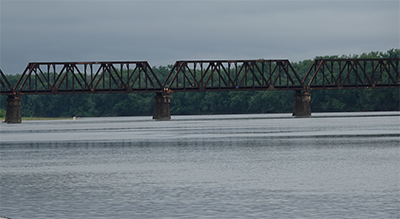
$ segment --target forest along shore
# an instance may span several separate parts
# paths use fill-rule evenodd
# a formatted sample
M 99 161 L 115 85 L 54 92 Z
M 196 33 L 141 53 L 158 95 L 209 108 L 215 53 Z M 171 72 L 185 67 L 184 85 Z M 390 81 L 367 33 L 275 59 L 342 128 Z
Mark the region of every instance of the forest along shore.
M 22 95 L 21 116 L 26 117 L 39 117 L 52 118 L 61 117 L 72 118 L 73 116 L 82 117 L 127 116 L 149 116 L 154 113 L 154 93 L 122 93 L 117 94 L 41 95 Z M 293 112 L 294 100 L 294 91 L 232 91 L 230 92 L 179 92 L 171 94 L 170 110 L 172 115 L 200 115 L 223 114 L 288 113 Z M 351 112 L 374 111 L 400 111 L 399 89 L 366 89 L 344 90 L 311 90 L 311 106 L 312 112 Z M 400 49 L 392 49 L 385 52 L 373 52 L 350 56 L 319 56 L 314 59 L 359 58 L 400 58 Z M 313 61 L 309 60 L 292 63 L 299 76 L 304 77 Z M 159 78 L 166 78 L 173 65 L 152 67 Z M 6 96 L 0 96 L 0 117 L 4 117 L 6 108 Z M 11 84 L 15 84 L 21 75 L 6 75 Z

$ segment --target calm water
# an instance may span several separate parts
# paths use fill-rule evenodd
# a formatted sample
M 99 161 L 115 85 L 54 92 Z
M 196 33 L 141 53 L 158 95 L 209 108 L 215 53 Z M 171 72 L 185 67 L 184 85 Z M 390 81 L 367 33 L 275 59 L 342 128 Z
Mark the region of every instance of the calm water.
M 288 114 L 255 115 L 195 116 L 173 116 L 171 121 L 153 121 L 151 117 L 79 118 L 75 121 L 69 120 L 47 121 L 28 121 L 16 125 L 0 123 L 1 144 L 0 149 L 0 215 L 14 219 L 29 218 L 400 218 L 400 112 L 384 113 L 343 113 L 313 114 L 312 118 L 293 118 Z

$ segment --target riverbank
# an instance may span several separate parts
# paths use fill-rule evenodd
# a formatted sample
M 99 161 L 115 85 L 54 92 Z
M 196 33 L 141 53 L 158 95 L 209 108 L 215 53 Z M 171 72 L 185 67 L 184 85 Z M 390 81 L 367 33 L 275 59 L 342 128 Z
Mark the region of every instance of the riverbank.
M 313 112 L 311 117 L 315 118 L 322 117 L 360 117 L 383 116 L 396 116 L 400 115 L 400 111 L 368 111 L 364 112 Z M 22 121 L 26 121 L 49 120 L 75 120 L 85 118 L 115 118 L 119 117 L 123 118 L 132 117 L 142 117 L 140 116 L 119 116 L 115 117 L 105 116 L 103 117 L 21 117 Z M 278 115 L 287 114 L 289 113 L 266 113 L 264 114 L 224 114 L 206 115 L 208 114 L 200 115 L 172 115 L 173 117 L 178 118 L 182 116 L 195 116 L 193 117 L 203 116 L 207 117 L 222 116 L 222 117 L 229 116 L 227 117 L 234 116 L 245 117 L 249 115 L 266 115 L 274 117 Z M 0 122 L 5 122 L 5 117 L 0 115 Z
M 26 121 L 43 120 L 73 120 L 73 118 L 69 117 L 21 117 L 22 121 Z M 5 117 L 0 117 L 0 121 L 3 122 L 5 121 Z

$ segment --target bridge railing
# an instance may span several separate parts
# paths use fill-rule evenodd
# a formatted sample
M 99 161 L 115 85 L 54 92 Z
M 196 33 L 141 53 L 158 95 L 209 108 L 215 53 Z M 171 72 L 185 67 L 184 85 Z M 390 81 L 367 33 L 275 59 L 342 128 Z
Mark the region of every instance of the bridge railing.
M 162 86 L 171 91 L 191 92 L 192 91 L 225 91 L 248 90 L 302 90 L 301 80 L 292 66 L 289 60 L 202 60 L 200 61 L 177 61 L 171 70 Z
M 57 94 L 80 93 L 110 93 L 162 91 L 161 84 L 159 80 L 148 63 L 144 61 L 135 62 L 127 61 L 125 62 L 53 62 L 29 63 L 14 87 L 14 90 L 21 94 Z
M 400 87 L 400 59 L 393 58 L 395 59 L 320 59 L 314 60 L 302 82 L 308 89 L 341 89 L 346 88 L 346 89 L 369 88 L 387 88 Z

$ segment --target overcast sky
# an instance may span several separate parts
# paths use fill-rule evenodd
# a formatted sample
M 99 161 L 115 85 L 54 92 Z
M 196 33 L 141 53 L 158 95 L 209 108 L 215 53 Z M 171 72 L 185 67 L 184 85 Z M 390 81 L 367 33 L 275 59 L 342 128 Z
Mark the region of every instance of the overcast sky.
M 379 0 L 373 1 L 329 1 L 325 0 L 313 1 L 284 1 L 252 0 L 230 1 L 226 0 L 206 1 L 183 0 L 179 1 L 164 0 L 122 1 L 113 0 L 103 1 L 90 0 L 72 1 L 51 0 L 43 1 L 35 1 L 1 0 L 0 7 L 1 19 L 0 46 L 0 67 L 6 74 L 21 73 L 29 62 L 42 61 L 147 61 L 153 66 L 173 64 L 177 60 L 210 59 L 265 59 L 286 58 L 294 62 L 325 55 L 359 54 L 372 51 L 386 51 L 392 48 L 400 48 L 399 18 L 400 8 L 398 0 L 390 1 Z

